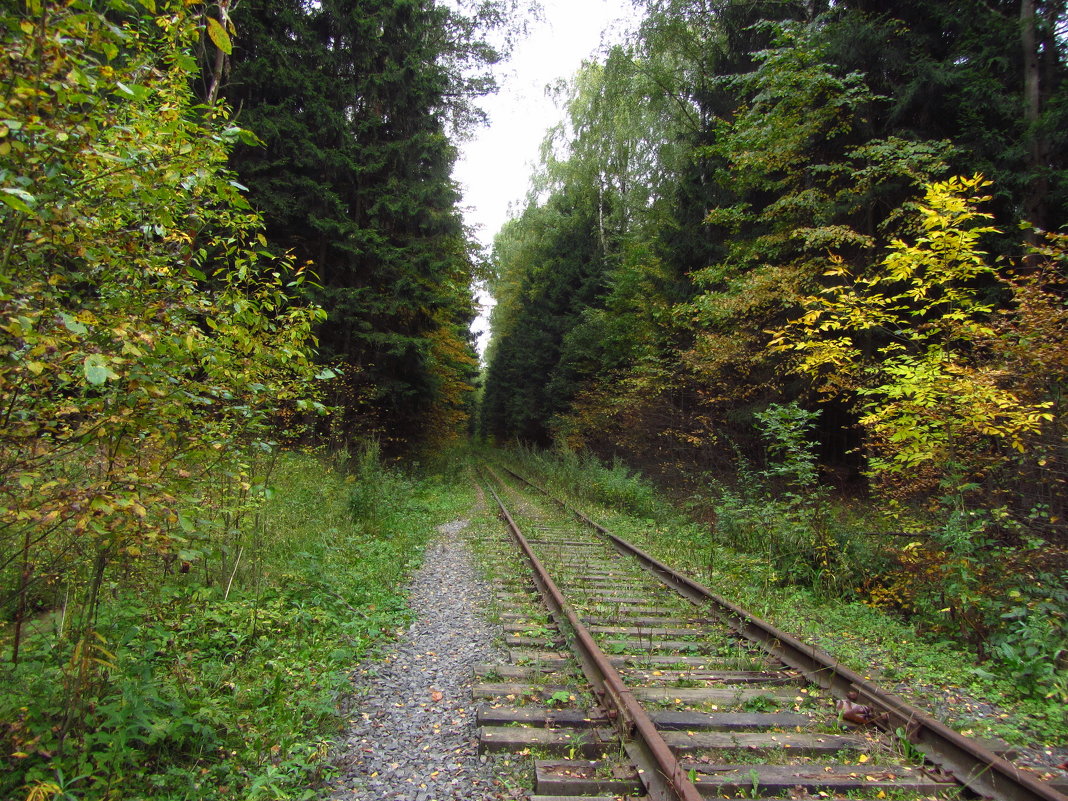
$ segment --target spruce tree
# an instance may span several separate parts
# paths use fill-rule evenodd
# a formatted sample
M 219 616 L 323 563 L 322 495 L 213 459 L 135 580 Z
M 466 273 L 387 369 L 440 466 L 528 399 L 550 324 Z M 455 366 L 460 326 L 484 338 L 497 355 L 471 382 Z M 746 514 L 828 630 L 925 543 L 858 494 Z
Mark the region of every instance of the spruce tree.
M 460 194 L 450 175 L 457 151 L 448 136 L 473 118 L 472 93 L 490 88 L 471 77 L 471 67 L 495 59 L 492 49 L 467 41 L 475 22 L 431 0 L 330 0 L 311 6 L 298 0 L 250 0 L 240 6 L 235 20 L 239 31 L 226 96 L 264 145 L 238 149 L 233 164 L 266 218 L 270 243 L 312 264 L 320 286 L 312 296 L 329 314 L 319 332 L 321 356 L 345 372 L 336 402 L 345 409 L 345 428 L 400 444 L 422 440 L 442 383 L 434 346 L 444 325 L 453 337 L 470 319 L 471 249 L 458 208 Z

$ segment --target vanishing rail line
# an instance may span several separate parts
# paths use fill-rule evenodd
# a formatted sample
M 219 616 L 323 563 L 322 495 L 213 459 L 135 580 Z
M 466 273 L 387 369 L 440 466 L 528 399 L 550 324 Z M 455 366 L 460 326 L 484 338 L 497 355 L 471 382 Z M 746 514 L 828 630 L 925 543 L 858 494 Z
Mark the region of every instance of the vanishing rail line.
M 690 801 L 706 797 L 841 796 L 878 799 L 959 795 L 963 788 L 1004 801 L 1068 801 L 1067 797 L 836 662 L 827 655 L 778 630 L 662 564 L 509 469 L 510 477 L 537 491 L 538 500 L 519 491 L 488 467 L 484 481 L 510 531 L 498 544 L 499 559 L 514 559 L 517 545 L 529 573 L 513 564 L 503 571 L 498 590 L 510 662 L 480 666 L 480 747 L 485 751 L 524 750 L 554 757 L 535 761 L 536 801 L 578 797 L 607 799 L 633 795 Z M 840 713 L 843 704 L 882 725 L 846 726 Z M 923 754 L 928 764 L 908 758 Z

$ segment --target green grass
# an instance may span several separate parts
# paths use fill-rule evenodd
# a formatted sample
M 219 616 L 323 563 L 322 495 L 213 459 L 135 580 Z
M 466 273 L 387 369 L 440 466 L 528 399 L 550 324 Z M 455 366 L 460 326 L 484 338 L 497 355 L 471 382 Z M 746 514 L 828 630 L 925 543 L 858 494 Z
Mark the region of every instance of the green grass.
M 359 462 L 357 474 L 337 469 L 313 454 L 284 453 L 271 479 L 272 497 L 261 510 L 257 529 L 242 533 L 243 557 L 235 560 L 232 583 L 205 582 L 206 571 L 179 572 L 158 558 L 147 558 L 124 575 L 110 576 L 90 650 L 79 653 L 49 625 L 40 625 L 24 643 L 20 665 L 0 664 L 0 719 L 8 724 L 0 733 L 0 798 L 25 798 L 33 786 L 55 798 L 248 799 L 312 798 L 326 771 L 329 742 L 341 725 L 339 702 L 350 689 L 348 673 L 410 620 L 402 590 L 435 526 L 466 514 L 474 500 L 470 485 L 433 476 L 411 477 Z M 85 671 L 77 698 L 70 693 L 76 665 Z
M 563 490 L 580 487 L 585 499 L 639 516 L 653 516 L 662 506 L 653 486 L 618 460 L 607 466 L 588 453 L 578 454 L 570 451 L 556 452 L 521 447 L 509 453 L 510 460 L 523 466 L 529 473 L 543 477 L 550 487 Z

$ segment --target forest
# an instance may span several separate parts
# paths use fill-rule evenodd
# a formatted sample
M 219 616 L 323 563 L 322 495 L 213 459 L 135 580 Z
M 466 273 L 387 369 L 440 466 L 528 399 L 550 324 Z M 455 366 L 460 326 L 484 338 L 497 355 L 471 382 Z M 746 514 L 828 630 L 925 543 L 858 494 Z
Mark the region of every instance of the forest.
M 897 530 L 924 531 L 948 526 L 947 542 L 924 545 L 946 553 L 954 540 L 1020 547 L 1052 574 L 1064 574 L 1066 434 L 1062 407 L 1065 372 L 1065 12 L 1064 3 L 651 2 L 634 38 L 586 65 L 571 83 L 565 122 L 547 136 L 525 208 L 496 235 L 491 285 L 497 301 L 479 422 L 484 435 L 614 457 L 672 484 L 706 489 L 719 483 L 721 502 L 774 461 L 780 491 L 874 494 Z M 831 534 L 814 529 L 814 553 L 841 551 Z
M 548 133 L 525 205 L 495 237 L 490 286 L 496 299 L 478 422 L 483 437 L 588 457 L 651 477 L 724 543 L 758 556 L 777 581 L 868 603 L 972 648 L 1048 698 L 1062 697 L 1068 648 L 1068 532 L 1065 503 L 1066 256 L 1068 20 L 1063 2 L 705 2 L 649 0 L 635 34 L 584 65 L 567 88 L 565 121 Z
M 761 558 L 776 582 L 864 602 L 970 648 L 1040 701 L 1068 701 L 1068 438 L 1062 394 L 1068 374 L 1068 84 L 1068 10 L 1064 1 L 646 0 L 634 6 L 634 34 L 587 61 L 566 88 L 565 122 L 548 132 L 526 202 L 483 254 L 465 223 L 453 166 L 527 12 L 509 0 L 445 3 L 423 0 L 16 0 L 0 9 L 0 752 L 0 797 L 32 798 L 310 798 L 323 773 L 346 670 L 409 619 L 401 588 L 433 526 L 474 503 L 456 452 L 502 445 L 534 469 L 642 473 L 718 543 Z M 490 346 L 481 364 L 471 331 L 479 283 L 495 296 Z
M 469 332 L 477 257 L 461 217 L 451 172 L 458 136 L 480 119 L 475 99 L 493 88 L 489 68 L 500 56 L 488 37 L 512 24 L 505 4 L 445 8 L 432 2 L 187 2 L 183 0 L 20 0 L 0 10 L 0 604 L 4 618 L 0 675 L 0 797 L 36 798 L 224 797 L 271 798 L 306 793 L 325 757 L 324 736 L 339 714 L 333 701 L 348 668 L 405 615 L 400 580 L 418 556 L 428 514 L 417 487 L 382 475 L 377 456 L 434 452 L 465 435 L 477 363 Z M 413 498 L 403 520 L 394 520 L 390 494 L 353 498 L 353 484 Z
M 863 470 L 879 484 L 892 484 L 905 473 L 915 493 L 951 483 L 986 504 L 1008 505 L 1015 519 L 1038 507 L 1051 534 L 1063 516 L 1056 489 L 1064 474 L 1059 431 L 1062 228 L 1065 219 L 1064 8 L 1059 3 L 721 3 L 651 3 L 635 40 L 586 65 L 570 87 L 567 122 L 549 136 L 526 208 L 497 235 L 492 287 L 498 300 L 480 425 L 487 435 L 592 450 L 656 470 L 718 471 L 754 454 L 754 416 L 770 404 L 793 403 L 818 414 L 821 462 L 846 482 Z

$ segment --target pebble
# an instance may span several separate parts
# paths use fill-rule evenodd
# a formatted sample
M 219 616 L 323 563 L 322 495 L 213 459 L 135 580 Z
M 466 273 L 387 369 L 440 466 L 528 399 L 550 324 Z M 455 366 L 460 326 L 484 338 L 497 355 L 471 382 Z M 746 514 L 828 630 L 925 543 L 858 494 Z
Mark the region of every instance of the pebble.
M 501 656 L 494 645 L 495 627 L 484 619 L 481 611 L 491 592 L 476 570 L 461 534 L 468 522 L 460 520 L 438 527 L 438 537 L 426 551 L 424 563 L 410 582 L 409 604 L 419 617 L 382 658 L 362 665 L 354 674 L 354 697 L 349 713 L 350 723 L 336 750 L 333 761 L 340 774 L 329 783 L 321 797 L 333 801 L 377 801 L 391 799 L 407 801 L 488 801 L 502 798 L 500 787 L 495 784 L 492 760 L 480 759 L 477 753 L 478 737 L 471 691 L 475 663 L 501 661 Z

